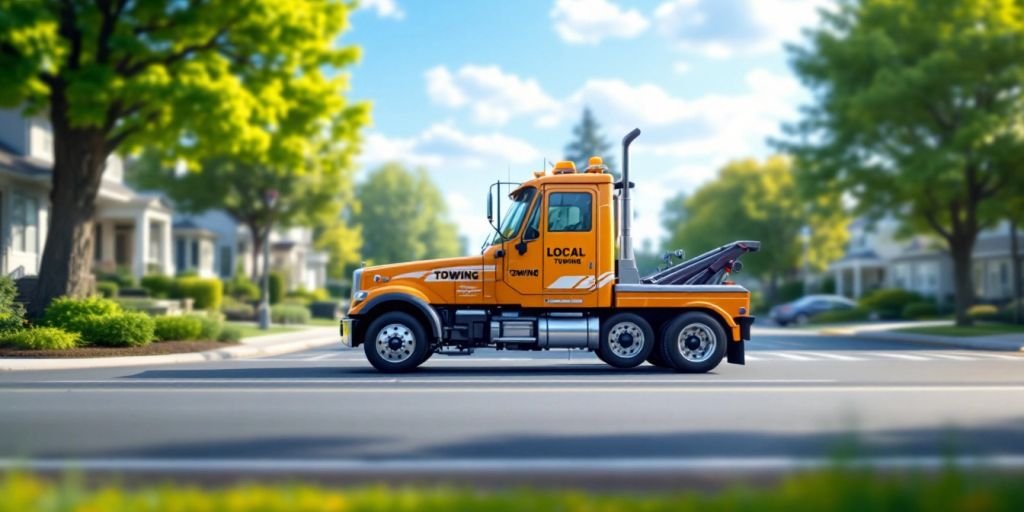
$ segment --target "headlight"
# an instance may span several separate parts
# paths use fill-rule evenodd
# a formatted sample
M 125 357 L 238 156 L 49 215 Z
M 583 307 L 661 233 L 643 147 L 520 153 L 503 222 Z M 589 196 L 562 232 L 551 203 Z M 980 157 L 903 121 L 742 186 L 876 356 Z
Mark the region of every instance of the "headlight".
M 361 291 L 361 281 L 363 272 L 363 268 L 358 268 L 353 272 L 352 285 L 352 302 L 355 303 L 360 301 L 366 298 L 367 292 Z

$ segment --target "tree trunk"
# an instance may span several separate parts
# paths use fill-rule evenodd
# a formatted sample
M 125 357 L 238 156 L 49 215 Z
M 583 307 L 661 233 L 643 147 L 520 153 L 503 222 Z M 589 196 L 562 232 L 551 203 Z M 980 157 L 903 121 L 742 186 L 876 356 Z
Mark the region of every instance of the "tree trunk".
M 95 202 L 108 155 L 106 138 L 99 128 L 72 128 L 66 115 L 67 104 L 56 97 L 51 103 L 51 122 L 54 133 L 54 160 L 48 229 L 39 272 L 39 277 L 34 296 L 29 306 L 29 315 L 37 318 L 54 298 L 64 295 L 79 297 L 89 294 L 93 287 L 91 268 L 93 257 L 93 217 L 95 210 Z
M 1012 216 L 1009 220 L 1010 226 L 1011 256 L 1011 274 L 1013 282 L 1014 298 L 1013 318 L 1015 323 L 1021 323 L 1024 318 L 1024 284 L 1021 274 L 1021 257 L 1019 249 L 1018 224 L 1017 219 Z
M 972 270 L 972 257 L 974 237 L 970 237 L 968 242 L 957 236 L 951 243 L 951 255 L 953 260 L 954 276 L 954 288 L 955 298 L 954 302 L 955 312 L 955 322 L 957 326 L 970 326 L 973 322 L 968 314 L 968 310 L 974 303 L 974 292 Z

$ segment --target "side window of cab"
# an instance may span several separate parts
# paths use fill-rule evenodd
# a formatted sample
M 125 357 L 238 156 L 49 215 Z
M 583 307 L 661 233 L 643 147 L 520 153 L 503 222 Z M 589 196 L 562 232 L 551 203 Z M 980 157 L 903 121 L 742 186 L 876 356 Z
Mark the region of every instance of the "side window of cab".
M 524 241 L 529 241 L 538 239 L 540 235 L 539 227 L 540 219 L 540 213 L 542 206 L 542 197 L 539 196 L 535 203 L 528 221 L 526 227 L 523 238 Z
M 589 232 L 592 227 L 592 195 L 584 192 L 556 192 L 549 195 L 547 215 L 547 226 L 548 232 Z

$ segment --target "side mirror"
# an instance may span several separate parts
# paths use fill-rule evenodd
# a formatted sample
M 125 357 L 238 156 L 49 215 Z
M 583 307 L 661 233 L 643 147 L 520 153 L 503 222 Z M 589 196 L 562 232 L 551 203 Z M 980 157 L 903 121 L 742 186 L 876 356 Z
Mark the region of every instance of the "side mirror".
M 493 196 L 488 192 L 486 208 L 486 215 L 489 222 L 493 223 Z

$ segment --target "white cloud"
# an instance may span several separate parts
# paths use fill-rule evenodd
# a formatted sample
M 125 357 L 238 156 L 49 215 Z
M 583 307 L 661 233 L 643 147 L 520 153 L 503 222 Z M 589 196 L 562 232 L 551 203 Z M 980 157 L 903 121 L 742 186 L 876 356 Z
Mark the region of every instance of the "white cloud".
M 479 168 L 489 165 L 503 169 L 506 164 L 519 164 L 541 160 L 541 153 L 526 141 L 499 133 L 479 134 L 466 134 L 450 123 L 437 123 L 413 137 L 389 137 L 377 132 L 368 134 L 360 159 L 363 164 L 370 166 L 392 161 L 436 169 L 451 168 Z
M 687 62 L 683 61 L 678 61 L 673 63 L 672 70 L 677 75 L 682 75 L 688 73 L 692 67 Z
M 387 18 L 399 20 L 404 18 L 405 14 L 395 0 L 359 0 L 359 6 L 361 9 L 372 10 L 381 18 Z
M 617 5 L 607 0 L 557 0 L 550 14 L 555 23 L 555 31 L 565 41 L 572 44 L 596 44 L 606 38 L 632 38 L 646 30 L 650 22 L 635 9 L 624 10 Z
M 827 0 L 669 0 L 659 5 L 654 12 L 655 23 L 659 31 L 671 40 L 683 51 L 694 52 L 710 58 L 728 58 L 738 54 L 758 54 L 782 50 L 784 42 L 793 42 L 799 39 L 801 29 L 815 23 L 817 19 L 817 9 L 825 5 Z
M 453 108 L 468 108 L 478 123 L 492 125 L 503 125 L 516 116 L 527 114 L 539 114 L 552 111 L 558 107 L 557 102 L 545 93 L 535 79 L 525 79 L 513 74 L 505 72 L 497 66 L 465 65 L 453 73 L 443 66 L 432 68 L 425 73 L 428 95 L 434 103 Z

